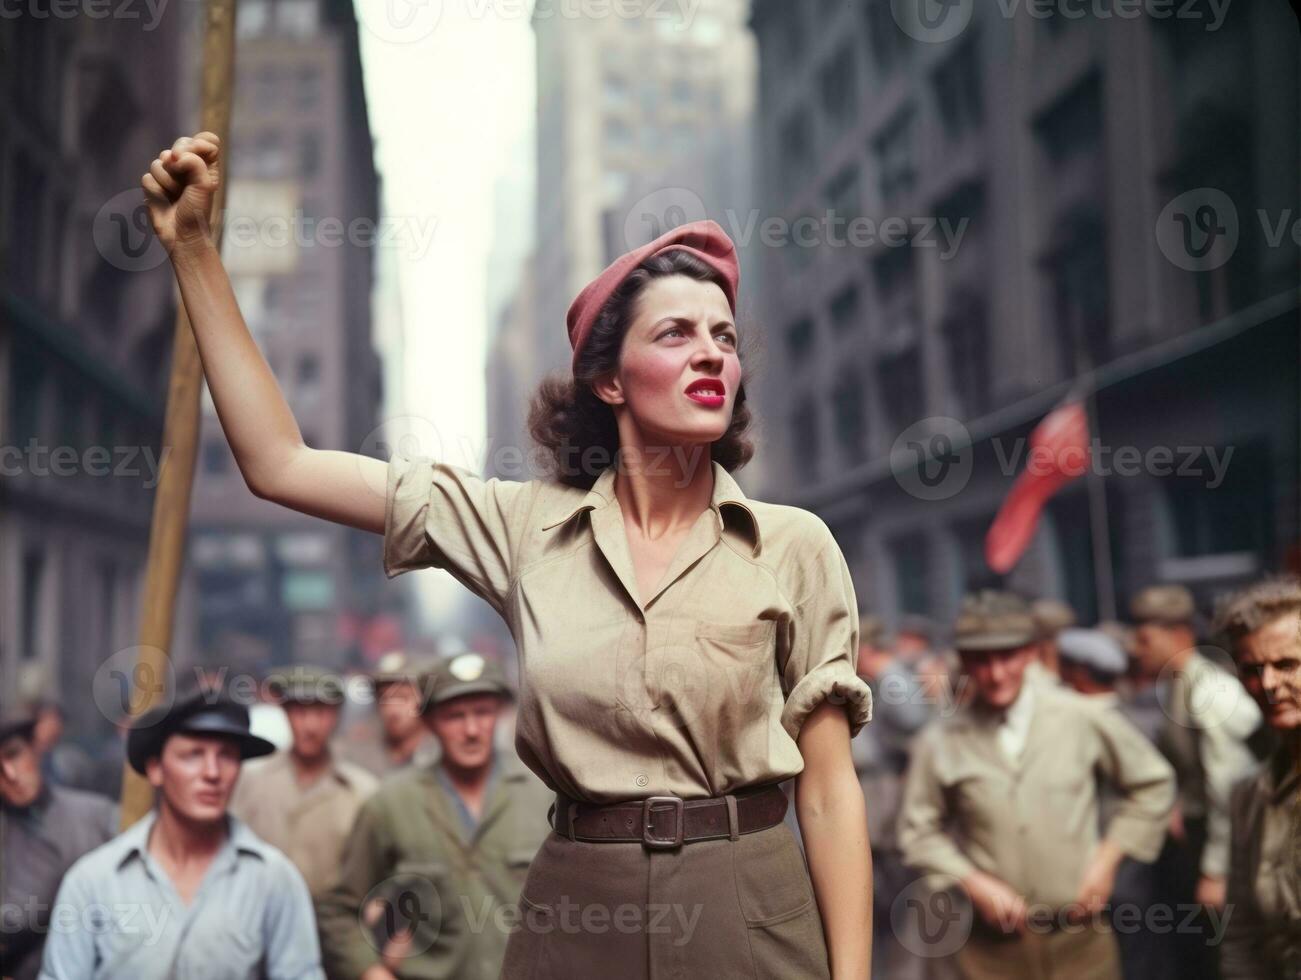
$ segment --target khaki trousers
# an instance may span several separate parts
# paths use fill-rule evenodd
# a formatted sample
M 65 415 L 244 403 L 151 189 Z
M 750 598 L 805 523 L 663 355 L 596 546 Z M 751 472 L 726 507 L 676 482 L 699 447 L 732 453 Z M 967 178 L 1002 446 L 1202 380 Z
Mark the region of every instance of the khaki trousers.
M 674 850 L 647 849 L 642 843 L 577 843 L 552 831 L 534 858 L 522 890 L 520 922 L 510 935 L 501 974 L 503 980 L 772 980 L 829 980 L 829 970 L 821 920 L 802 853 L 789 827 L 784 823 L 738 838 L 688 843 Z
M 994 937 L 979 929 L 975 930 L 957 956 L 959 971 L 966 980 L 1102 980 L 1122 980 L 1117 942 L 1106 923 L 1094 923 L 1077 931 L 1032 932 L 1016 937 Z

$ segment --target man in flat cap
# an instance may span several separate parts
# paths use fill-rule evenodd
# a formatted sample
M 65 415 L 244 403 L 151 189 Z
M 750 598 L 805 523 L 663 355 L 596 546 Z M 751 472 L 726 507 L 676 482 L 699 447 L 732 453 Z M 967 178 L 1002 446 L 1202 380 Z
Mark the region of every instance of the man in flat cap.
M 345 848 L 341 873 L 335 886 L 316 899 L 325 962 L 331 977 L 374 980 L 396 977 L 497 980 L 511 929 L 520 927 L 517 904 L 528 866 L 550 829 L 544 814 L 554 795 L 515 759 L 497 755 L 493 735 L 500 713 L 513 696 L 498 665 L 475 652 L 442 659 L 420 682 L 428 702 L 424 718 L 442 748 L 439 763 L 394 774 L 363 806 Z M 383 907 L 376 918 L 373 908 L 377 898 Z
M 419 684 L 420 677 L 428 671 L 430 663 L 412 656 L 405 651 L 395 650 L 380 656 L 370 677 L 370 687 L 380 731 L 378 740 L 367 740 L 366 744 L 350 746 L 349 757 L 381 779 L 408 766 L 428 765 L 436 761 L 438 745 L 422 719 L 423 697 Z
M 344 843 L 361 804 L 377 789 L 377 779 L 360 767 L 336 757 L 331 745 L 346 695 L 339 676 L 319 667 L 299 664 L 272 674 L 268 679 L 271 692 L 284 709 L 293 737 L 291 747 L 247 768 L 232 800 L 231 812 L 247 823 L 260 838 L 283 851 L 301 872 L 313 896 L 332 883 L 337 872 Z
M 38 719 L 27 711 L 0 712 L 0 928 L 0 973 L 15 980 L 34 980 L 39 970 L 44 941 L 48 932 L 50 909 L 64 873 L 79 857 L 112 838 L 117 832 L 117 808 L 108 798 L 50 783 L 44 776 L 34 734 Z
M 1058 631 L 1054 639 L 1054 653 L 1058 666 L 1057 673 L 1068 687 L 1083 695 L 1106 697 L 1115 702 L 1117 683 L 1127 672 L 1129 663 L 1127 655 L 1115 638 L 1100 630 L 1068 627 Z
M 149 781 L 157 796 L 154 810 L 123 833 L 79 859 L 66 874 L 56 897 L 40 980 L 152 980 L 219 975 L 225 980 L 323 980 L 310 897 L 301 875 L 280 851 L 258 838 L 243 822 L 228 814 L 227 805 L 245 760 L 270 753 L 274 745 L 250 733 L 248 709 L 215 690 L 196 690 L 149 710 L 134 723 L 127 741 L 128 764 Z
M 1058 637 L 1061 631 L 1075 626 L 1077 622 L 1076 614 L 1072 607 L 1062 600 L 1050 598 L 1041 598 L 1032 603 L 1032 614 L 1039 632 L 1039 649 L 1038 662 L 1046 675 L 1053 679 L 1060 676 L 1059 664 Z
M 1055 684 L 1027 679 L 1027 667 L 1038 656 L 1038 631 L 1027 603 L 1012 594 L 985 592 L 966 598 L 955 628 L 955 643 L 972 697 L 957 712 L 928 726 L 914 743 L 897 832 L 905 860 L 935 884 L 966 894 L 972 906 L 971 934 L 957 952 L 957 968 L 966 977 L 1109 980 L 1121 976 L 1117 946 L 1103 917 L 1120 860 L 1126 855 L 1148 862 L 1158 853 L 1174 792 L 1172 770 L 1155 749 L 1117 712 Z M 1118 799 L 1115 815 L 1099 835 L 1098 778 L 1112 785 Z
M 1250 771 L 1255 761 L 1246 741 L 1261 725 L 1261 714 L 1236 677 L 1219 667 L 1197 648 L 1194 599 L 1187 588 L 1177 585 L 1157 585 L 1141 590 L 1130 605 L 1135 627 L 1135 654 L 1144 673 L 1167 684 L 1162 725 L 1157 743 L 1175 768 L 1178 782 L 1178 803 L 1172 823 L 1171 874 L 1188 880 L 1170 883 L 1172 899 L 1182 902 L 1195 901 L 1215 909 L 1224 907 L 1229 845 L 1229 794 L 1234 783 Z M 1201 963 L 1214 960 L 1213 951 L 1202 949 L 1187 953 Z

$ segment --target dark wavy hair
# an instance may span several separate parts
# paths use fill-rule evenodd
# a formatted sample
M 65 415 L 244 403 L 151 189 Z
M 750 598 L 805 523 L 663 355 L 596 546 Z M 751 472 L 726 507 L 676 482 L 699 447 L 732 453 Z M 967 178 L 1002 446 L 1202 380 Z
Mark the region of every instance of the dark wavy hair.
M 554 479 L 572 486 L 590 490 L 602 470 L 616 460 L 620 446 L 614 410 L 593 392 L 592 384 L 618 367 L 623 343 L 632 321 L 637 299 L 654 279 L 681 274 L 701 282 L 713 282 L 723 287 L 722 277 L 708 265 L 684 250 L 674 249 L 649 258 L 626 277 L 601 310 L 580 355 L 572 378 L 556 372 L 543 380 L 533 396 L 528 416 L 529 435 L 548 454 Z M 746 435 L 753 419 L 745 393 L 745 356 L 739 349 L 743 372 L 731 421 L 726 433 L 710 444 L 710 457 L 730 472 L 743 466 L 754 456 L 755 447 Z M 739 332 L 742 348 L 748 347 L 748 333 Z

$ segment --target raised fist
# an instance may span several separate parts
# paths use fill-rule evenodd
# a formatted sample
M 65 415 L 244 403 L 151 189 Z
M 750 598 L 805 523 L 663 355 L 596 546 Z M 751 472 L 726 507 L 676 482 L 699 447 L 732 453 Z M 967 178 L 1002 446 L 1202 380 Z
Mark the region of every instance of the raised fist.
M 169 253 L 175 248 L 209 241 L 209 211 L 220 180 L 220 140 L 215 134 L 203 130 L 192 137 L 180 137 L 170 149 L 165 149 L 152 161 L 149 171 L 141 179 L 154 231 Z

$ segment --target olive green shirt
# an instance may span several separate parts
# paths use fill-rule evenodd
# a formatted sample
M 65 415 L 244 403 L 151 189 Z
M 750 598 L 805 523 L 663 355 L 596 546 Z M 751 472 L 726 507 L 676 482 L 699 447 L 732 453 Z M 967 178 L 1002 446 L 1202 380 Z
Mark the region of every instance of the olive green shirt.
M 854 589 L 845 560 L 825 522 L 805 509 L 748 500 L 723 466 L 713 462 L 713 495 L 650 596 L 640 597 L 611 466 L 588 492 L 556 482 L 484 480 L 463 468 L 394 454 L 388 470 L 384 564 L 389 577 L 417 568 L 442 567 L 501 614 L 517 645 L 521 682 L 515 744 L 522 761 L 550 787 L 576 799 L 604 803 L 664 794 L 693 798 L 716 796 L 795 776 L 804 766 L 795 738 L 812 709 L 829 699 L 846 708 L 852 737 L 871 718 L 871 690 L 855 672 L 859 624 Z
M 1023 749 L 1014 760 L 997 743 L 998 718 L 972 705 L 932 724 L 915 739 L 898 825 L 899 842 L 905 862 L 924 873 L 962 878 L 977 868 L 1006 882 L 1029 902 L 1060 908 L 1074 901 L 1098 838 L 1099 778 L 1114 788 L 1118 799 L 1104 835 L 1127 855 L 1145 863 L 1156 859 L 1175 796 L 1173 770 L 1146 738 L 1116 710 L 1053 684 L 1027 677 L 1026 685 L 1033 685 L 1033 711 Z
M 1228 916 L 1221 954 L 1221 974 L 1225 980 L 1264 980 L 1268 978 L 1301 976 L 1301 776 L 1293 759 L 1280 749 L 1259 773 L 1242 780 L 1233 790 L 1231 801 L 1231 848 L 1226 903 L 1232 914 Z
M 394 773 L 362 807 L 345 846 L 337 884 L 317 897 L 316 908 L 324 968 L 329 977 L 355 978 L 379 961 L 384 939 L 412 926 L 411 948 L 401 961 L 399 977 L 426 980 L 497 980 L 511 929 L 520 927 L 517 902 L 530 862 L 550 830 L 546 813 L 554 796 L 516 761 L 497 757 L 498 768 L 486 790 L 480 817 L 472 828 L 465 823 L 459 800 L 450 796 L 435 766 Z M 377 898 L 391 903 L 372 933 L 359 922 Z

